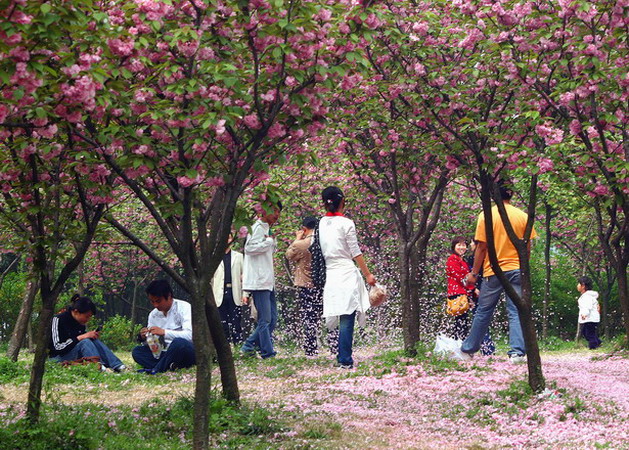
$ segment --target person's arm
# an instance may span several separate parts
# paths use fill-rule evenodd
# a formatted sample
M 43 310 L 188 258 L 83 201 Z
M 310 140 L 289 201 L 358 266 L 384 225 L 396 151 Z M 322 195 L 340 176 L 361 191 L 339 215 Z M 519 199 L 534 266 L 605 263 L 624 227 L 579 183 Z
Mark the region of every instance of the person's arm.
M 484 261 L 487 253 L 487 243 L 482 241 L 478 241 L 477 244 L 474 256 L 474 263 L 472 269 L 470 273 L 466 275 L 465 279 L 468 284 L 474 285 L 483 266 Z
M 298 262 L 303 256 L 303 252 L 308 248 L 303 248 L 305 244 L 303 234 L 303 230 L 296 231 L 296 237 L 294 241 L 290 245 L 286 251 L 285 255 L 287 259 L 294 262 Z
M 362 254 L 355 257 L 354 260 L 357 264 L 366 280 L 368 284 L 372 286 L 376 284 L 376 280 L 369 270 L 364 259 L 363 255 Z
M 257 254 L 262 254 L 266 252 L 274 246 L 274 240 L 271 236 L 266 236 L 266 232 L 262 226 L 256 223 L 252 229 L 252 234 L 248 238 L 245 244 L 244 250 L 246 254 L 254 255 Z
M 582 320 L 585 320 L 587 316 L 588 312 L 586 302 L 582 295 L 581 295 L 578 300 L 579 314 Z
M 73 338 L 67 335 L 64 331 L 65 331 L 61 325 L 60 327 L 60 318 L 56 316 L 52 320 L 52 341 L 55 351 L 60 352 L 66 352 L 71 349 L 79 342 L 77 338 Z

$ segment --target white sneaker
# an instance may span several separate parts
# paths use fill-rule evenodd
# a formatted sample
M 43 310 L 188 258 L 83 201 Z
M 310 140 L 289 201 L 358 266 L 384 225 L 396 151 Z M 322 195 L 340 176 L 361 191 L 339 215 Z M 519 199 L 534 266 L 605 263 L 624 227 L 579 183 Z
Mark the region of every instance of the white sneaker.
M 510 355 L 509 356 L 509 361 L 513 364 L 520 364 L 525 362 L 526 360 L 524 355 L 520 355 L 512 354 Z
M 468 353 L 463 352 L 460 348 L 456 348 L 458 349 L 452 351 L 451 358 L 451 359 L 461 361 L 470 361 L 473 357 L 473 355 Z

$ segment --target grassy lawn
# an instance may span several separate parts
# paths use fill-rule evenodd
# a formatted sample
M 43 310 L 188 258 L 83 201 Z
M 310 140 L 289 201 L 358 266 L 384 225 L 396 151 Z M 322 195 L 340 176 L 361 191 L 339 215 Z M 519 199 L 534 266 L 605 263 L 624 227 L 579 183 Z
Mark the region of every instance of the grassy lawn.
M 559 376 L 548 382 L 554 393 L 547 399 L 541 399 L 531 392 L 526 382 L 526 365 L 509 366 L 504 356 L 477 358 L 465 365 L 432 355 L 429 347 L 420 347 L 417 357 L 406 357 L 398 346 L 361 345 L 356 349 L 358 367 L 350 371 L 333 368 L 330 354 L 308 359 L 296 349 L 280 348 L 279 357 L 269 360 L 235 356 L 242 398 L 240 407 L 221 400 L 219 385 L 213 388 L 210 420 L 211 448 L 389 448 L 397 442 L 400 448 L 456 448 L 458 440 L 468 448 L 490 448 L 503 446 L 514 431 L 505 430 L 500 424 L 523 419 L 532 426 L 582 425 L 596 414 L 616 414 L 614 426 L 627 425 L 627 412 L 603 399 L 593 402 L 591 396 L 576 391 Z M 64 368 L 54 363 L 47 364 L 43 395 L 44 401 L 42 419 L 38 425 L 30 426 L 23 420 L 32 354 L 24 353 L 16 364 L 0 357 L 0 449 L 85 449 L 106 448 L 116 449 L 191 448 L 194 369 L 152 376 L 130 372 L 119 374 L 100 372 L 95 365 Z M 561 376 L 563 358 L 580 358 L 591 363 L 594 371 L 613 363 L 606 361 L 613 343 L 593 353 L 573 342 L 550 341 L 542 345 L 544 357 L 552 358 L 548 368 Z M 579 445 L 567 430 L 564 441 L 538 439 L 539 444 Z M 129 367 L 133 367 L 129 352 L 116 352 Z M 626 354 L 612 364 L 626 364 Z M 611 437 L 600 445 L 615 445 Z M 504 355 L 504 344 L 500 343 L 498 353 Z M 212 381 L 219 382 L 219 375 L 215 370 Z

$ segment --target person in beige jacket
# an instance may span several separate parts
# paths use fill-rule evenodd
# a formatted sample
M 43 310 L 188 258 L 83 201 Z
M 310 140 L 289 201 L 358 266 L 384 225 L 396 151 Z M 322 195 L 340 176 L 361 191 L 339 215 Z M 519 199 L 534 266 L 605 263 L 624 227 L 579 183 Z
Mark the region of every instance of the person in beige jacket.
M 212 280 L 212 288 L 214 295 L 215 301 L 218 306 L 225 335 L 229 341 L 235 344 L 239 344 L 243 342 L 242 319 L 242 313 L 241 309 L 243 296 L 242 285 L 243 261 L 243 254 L 239 252 L 232 250 L 231 245 L 227 247 L 223 260 L 217 269 Z
M 314 356 L 318 354 L 318 338 L 321 328 L 323 308 L 322 289 L 314 286 L 311 277 L 311 255 L 309 249 L 312 242 L 314 231 L 317 225 L 316 217 L 308 216 L 302 222 L 302 228 L 296 232 L 296 238 L 288 248 L 285 255 L 288 260 L 294 263 L 294 283 L 298 290 L 298 299 L 301 319 L 304 329 L 304 339 L 303 346 L 306 356 Z M 329 342 L 332 352 L 336 353 L 334 348 L 338 338 L 330 335 Z

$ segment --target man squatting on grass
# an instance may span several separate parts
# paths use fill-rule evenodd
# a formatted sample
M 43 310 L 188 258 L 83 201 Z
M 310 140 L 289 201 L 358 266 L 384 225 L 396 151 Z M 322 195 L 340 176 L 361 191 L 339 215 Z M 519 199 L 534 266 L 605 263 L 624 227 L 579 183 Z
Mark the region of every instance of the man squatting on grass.
M 132 352 L 133 359 L 144 368 L 139 371 L 151 374 L 190 367 L 196 363 L 192 335 L 191 305 L 187 302 L 173 298 L 173 294 L 170 284 L 165 280 L 156 280 L 147 285 L 146 292 L 151 303 L 154 308 L 149 314 L 147 327 L 141 329 L 138 338 L 143 344 L 134 348 Z M 146 341 L 148 332 L 157 336 L 164 341 L 164 351 L 160 354 L 159 358 L 155 358 Z

